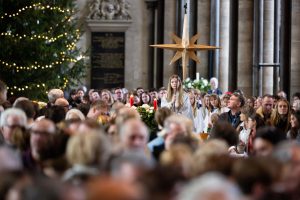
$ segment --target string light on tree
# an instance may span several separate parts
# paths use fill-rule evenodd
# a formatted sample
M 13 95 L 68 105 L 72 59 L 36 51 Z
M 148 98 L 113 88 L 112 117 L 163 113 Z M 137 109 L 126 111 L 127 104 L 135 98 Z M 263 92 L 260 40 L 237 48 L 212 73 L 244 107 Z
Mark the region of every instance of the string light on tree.
M 12 0 L 6 0 L 1 4 L 0 21 L 2 30 L 0 33 L 0 44 L 6 46 L 0 53 L 0 73 L 4 81 L 9 85 L 9 94 L 19 96 L 27 96 L 33 99 L 42 99 L 46 98 L 47 90 L 51 88 L 67 88 L 80 81 L 85 74 L 84 57 L 82 53 L 76 45 L 82 33 L 79 28 L 75 13 L 75 6 L 72 0 L 62 0 L 55 2 L 55 6 L 51 1 L 47 3 L 43 1 L 34 3 L 30 0 L 17 1 L 11 6 Z M 59 73 L 59 78 L 56 77 Z

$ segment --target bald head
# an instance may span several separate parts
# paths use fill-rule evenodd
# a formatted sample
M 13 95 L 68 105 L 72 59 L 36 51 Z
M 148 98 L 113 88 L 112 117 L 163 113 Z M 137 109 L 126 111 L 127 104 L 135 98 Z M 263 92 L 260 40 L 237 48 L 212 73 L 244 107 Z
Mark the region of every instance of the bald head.
M 143 122 L 138 119 L 130 119 L 125 122 L 120 131 L 121 142 L 124 148 L 127 149 L 137 149 L 144 150 L 144 149 L 146 146 L 148 139 L 148 130 L 146 126 Z
M 32 126 L 31 128 L 31 132 L 42 132 L 50 134 L 54 134 L 56 130 L 56 126 L 55 126 L 54 122 L 53 122 L 50 120 L 47 119 L 43 119 L 39 121 L 35 121 Z
M 67 99 L 63 98 L 59 98 L 55 101 L 55 105 L 59 106 L 64 107 L 67 112 L 69 109 L 69 101 L 68 103 Z

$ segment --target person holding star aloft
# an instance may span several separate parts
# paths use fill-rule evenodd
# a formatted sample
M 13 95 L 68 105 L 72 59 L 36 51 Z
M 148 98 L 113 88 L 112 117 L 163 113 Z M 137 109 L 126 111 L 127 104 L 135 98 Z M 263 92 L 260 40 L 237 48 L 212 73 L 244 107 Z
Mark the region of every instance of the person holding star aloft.
M 182 84 L 180 77 L 177 75 L 173 75 L 169 78 L 169 82 L 167 88 L 167 97 L 162 99 L 161 107 L 166 107 L 170 108 L 173 112 L 184 115 L 192 120 L 193 120 L 193 114 L 191 105 L 189 100 L 189 96 L 183 91 Z

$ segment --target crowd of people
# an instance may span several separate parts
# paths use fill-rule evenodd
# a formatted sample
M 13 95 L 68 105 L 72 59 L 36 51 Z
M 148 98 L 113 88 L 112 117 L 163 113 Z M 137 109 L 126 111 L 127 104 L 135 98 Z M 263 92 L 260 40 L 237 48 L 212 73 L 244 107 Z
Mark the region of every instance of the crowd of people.
M 190 200 L 223 200 L 300 199 L 300 93 L 294 93 L 290 103 L 282 90 L 275 95 L 266 94 L 261 97 L 246 97 L 241 90 L 223 93 L 218 87 L 217 78 L 211 78 L 211 90 L 205 93 L 195 89 L 184 90 L 180 76 L 172 75 L 167 87 L 147 90 L 141 87 L 129 92 L 126 88 L 100 89 L 91 89 L 87 91 L 83 88 L 66 91 L 56 88 L 48 90 L 48 101 L 44 104 L 32 100 L 27 97 L 7 98 L 7 85 L 0 80 L 0 199 L 15 200 L 43 199 L 48 200 L 94 200 L 98 199 L 113 200 L 163 200 L 167 199 Z M 152 134 L 135 108 L 146 104 L 153 107 L 154 101 L 158 104 L 154 119 L 157 125 L 156 132 Z

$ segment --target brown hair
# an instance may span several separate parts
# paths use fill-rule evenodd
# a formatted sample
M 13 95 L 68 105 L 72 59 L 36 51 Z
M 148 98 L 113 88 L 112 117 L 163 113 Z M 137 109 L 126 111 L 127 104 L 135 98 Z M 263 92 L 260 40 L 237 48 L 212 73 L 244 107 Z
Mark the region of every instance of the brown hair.
M 167 101 L 169 102 L 171 101 L 174 94 L 173 90 L 171 86 L 171 80 L 175 78 L 178 80 L 179 88 L 178 87 L 179 97 L 179 103 L 181 108 L 183 104 L 183 92 L 182 83 L 180 77 L 177 75 L 172 75 L 169 79 L 167 90 Z

